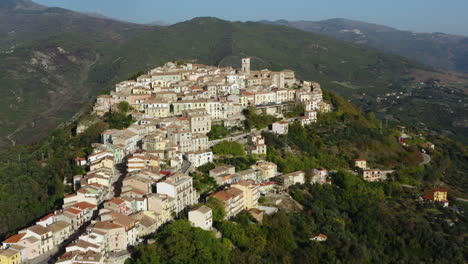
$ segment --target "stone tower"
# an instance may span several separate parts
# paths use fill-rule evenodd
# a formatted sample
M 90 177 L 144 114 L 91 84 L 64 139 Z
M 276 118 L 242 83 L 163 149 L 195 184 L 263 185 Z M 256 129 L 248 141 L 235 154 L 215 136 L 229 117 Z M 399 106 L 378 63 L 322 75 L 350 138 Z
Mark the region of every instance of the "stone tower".
M 242 61 L 242 71 L 249 74 L 250 72 L 250 58 L 243 58 Z

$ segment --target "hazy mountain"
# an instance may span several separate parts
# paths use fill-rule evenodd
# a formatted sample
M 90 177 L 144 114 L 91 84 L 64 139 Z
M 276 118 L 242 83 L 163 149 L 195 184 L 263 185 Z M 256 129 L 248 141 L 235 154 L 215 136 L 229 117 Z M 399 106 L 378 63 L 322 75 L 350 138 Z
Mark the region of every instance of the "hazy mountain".
M 466 133 L 466 115 L 457 89 L 455 93 L 440 89 L 436 99 L 430 92 L 423 93 L 427 98 L 409 96 L 396 107 L 395 104 L 386 105 L 376 102 L 377 98 L 393 92 L 409 93 L 420 82 L 432 77 L 435 73 L 402 57 L 386 54 L 364 46 L 333 39 L 325 36 L 287 27 L 250 22 L 230 22 L 214 18 L 198 18 L 165 27 L 140 25 L 99 18 L 58 8 L 45 8 L 28 1 L 14 1 L 10 0 L 0 5 L 0 146 L 4 147 L 15 143 L 27 143 L 40 139 L 59 124 L 69 119 L 90 105 L 98 92 L 105 89 L 109 90 L 118 82 L 139 71 L 160 65 L 171 60 L 193 59 L 206 64 L 239 66 L 240 59 L 245 56 L 253 57 L 253 67 L 277 70 L 288 68 L 294 69 L 299 77 L 320 82 L 324 88 L 333 90 L 360 104 L 367 110 L 372 110 L 389 117 L 408 121 L 407 109 L 412 109 L 415 99 L 424 102 L 425 111 L 440 107 L 437 115 L 410 117 L 409 122 L 421 123 L 431 129 L 454 136 Z M 463 78 L 437 73 L 442 82 L 467 82 Z M 439 96 L 444 98 L 442 107 Z
M 157 20 L 153 21 L 149 23 L 148 24 L 148 25 L 157 26 L 167 26 L 171 25 L 171 24 L 161 20 Z
M 398 30 L 390 27 L 380 25 L 345 19 L 338 18 L 329 20 L 317 21 L 288 21 L 284 20 L 272 21 L 261 21 L 264 23 L 283 25 L 292 27 L 311 32 L 324 34 L 338 39 L 371 46 L 384 51 L 395 53 L 438 68 L 468 73 L 468 37 L 439 33 L 418 33 L 407 31 Z

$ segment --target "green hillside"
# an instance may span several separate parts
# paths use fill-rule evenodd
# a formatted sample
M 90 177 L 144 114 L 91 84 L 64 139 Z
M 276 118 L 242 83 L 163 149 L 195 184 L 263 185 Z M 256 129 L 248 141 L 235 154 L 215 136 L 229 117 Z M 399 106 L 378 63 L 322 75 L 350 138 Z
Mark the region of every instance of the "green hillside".
M 200 63 L 238 66 L 241 57 L 248 56 L 253 57 L 253 68 L 268 68 L 274 70 L 289 68 L 294 69 L 299 77 L 320 82 L 323 86 L 359 103 L 368 110 L 379 110 L 379 106 L 360 101 L 359 96 L 364 93 L 370 101 L 387 92 L 405 90 L 409 79 L 401 80 L 402 76 L 408 77 L 411 69 L 423 67 L 401 57 L 385 54 L 371 48 L 340 41 L 321 35 L 305 32 L 287 27 L 250 22 L 245 23 L 224 21 L 214 18 L 198 18 L 167 27 L 153 27 L 126 23 L 89 16 L 57 8 L 48 8 L 37 6 L 28 1 L 10 1 L 0 7 L 0 83 L 0 148 L 16 143 L 29 143 L 44 137 L 54 128 L 88 106 L 99 91 L 112 88 L 115 83 L 125 79 L 136 72 L 160 65 L 170 60 L 195 59 Z M 445 128 L 449 135 L 463 138 L 464 126 Z M 426 116 L 423 122 L 438 121 L 438 117 Z M 395 118 L 405 114 L 395 113 Z M 425 98 L 427 102 L 431 103 L 431 98 Z M 405 109 L 411 105 L 401 105 Z M 10 7 L 16 3 L 16 8 Z
M 324 34 L 337 39 L 343 40 L 366 45 L 388 52 L 401 55 L 434 67 L 453 71 L 468 72 L 468 38 L 465 36 L 460 36 L 436 32 L 434 33 L 417 33 L 409 31 L 400 30 L 385 26 L 347 19 L 336 18 L 322 21 L 288 21 L 284 20 L 272 21 L 261 21 L 264 23 L 284 25 L 292 27 L 306 31 Z

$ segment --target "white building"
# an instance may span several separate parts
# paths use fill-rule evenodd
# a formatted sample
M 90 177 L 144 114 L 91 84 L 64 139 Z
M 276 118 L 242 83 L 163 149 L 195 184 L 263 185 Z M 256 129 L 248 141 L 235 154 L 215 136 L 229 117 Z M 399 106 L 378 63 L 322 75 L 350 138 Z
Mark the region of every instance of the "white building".
M 185 174 L 181 173 L 175 173 L 167 178 L 166 180 L 157 183 L 157 194 L 165 194 L 175 199 L 174 203 L 175 203 L 174 209 L 177 214 L 179 213 L 189 206 L 194 205 L 198 199 L 198 195 L 193 187 L 193 178 Z
M 280 135 L 284 135 L 288 133 L 288 129 L 289 125 L 287 121 L 280 121 L 272 124 L 272 129 L 273 133 L 280 134 Z
M 201 150 L 197 151 L 187 152 L 185 156 L 188 161 L 195 167 L 199 167 L 203 165 L 208 163 L 213 162 L 213 152 L 211 151 L 204 150 Z
M 199 207 L 190 211 L 189 210 L 188 218 L 191 223 L 196 227 L 203 228 L 201 229 L 207 230 L 211 230 L 212 226 L 212 209 L 204 205 L 203 205 Z

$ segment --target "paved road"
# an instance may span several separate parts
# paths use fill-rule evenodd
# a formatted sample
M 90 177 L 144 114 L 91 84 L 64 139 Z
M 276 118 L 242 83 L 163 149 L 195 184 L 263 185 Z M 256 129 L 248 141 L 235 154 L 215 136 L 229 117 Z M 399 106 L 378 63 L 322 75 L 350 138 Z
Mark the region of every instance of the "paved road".
M 180 172 L 184 173 L 188 173 L 187 172 L 190 168 L 191 167 L 191 163 L 188 161 L 184 159 L 183 159 L 181 167 Z
M 431 160 L 431 158 L 428 154 L 422 153 L 423 158 L 423 162 L 422 160 L 421 165 L 425 165 L 429 163 Z
M 455 201 L 456 200 L 464 202 L 468 202 L 468 199 L 461 198 L 457 197 L 455 197 Z
M 402 187 L 407 188 L 414 189 L 418 189 L 420 188 L 411 185 L 403 184 L 402 183 Z M 468 202 L 468 199 L 466 199 L 458 197 L 453 197 L 453 199 L 464 202 Z
M 117 180 L 114 182 L 113 187 L 113 194 L 114 194 L 112 198 L 115 197 L 119 197 L 121 193 L 123 182 L 123 181 L 127 174 L 127 169 L 125 163 L 122 163 L 117 165 L 117 168 L 120 173 L 118 174 L 120 174 Z
M 208 142 L 209 147 L 212 147 L 217 144 L 223 141 L 237 141 L 244 140 L 247 136 L 256 131 L 262 132 L 265 131 L 269 130 L 269 127 L 258 130 L 253 130 L 250 132 L 238 134 L 234 134 L 231 136 L 225 138 L 213 140 Z

